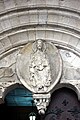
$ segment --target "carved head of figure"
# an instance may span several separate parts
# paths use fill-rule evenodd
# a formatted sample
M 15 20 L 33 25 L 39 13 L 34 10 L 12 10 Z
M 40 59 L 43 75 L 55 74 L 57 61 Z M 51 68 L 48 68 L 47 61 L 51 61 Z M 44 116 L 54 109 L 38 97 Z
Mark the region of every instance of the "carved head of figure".
M 38 41 L 37 39 L 36 46 L 38 50 L 42 50 L 43 46 L 43 42 L 40 38 Z

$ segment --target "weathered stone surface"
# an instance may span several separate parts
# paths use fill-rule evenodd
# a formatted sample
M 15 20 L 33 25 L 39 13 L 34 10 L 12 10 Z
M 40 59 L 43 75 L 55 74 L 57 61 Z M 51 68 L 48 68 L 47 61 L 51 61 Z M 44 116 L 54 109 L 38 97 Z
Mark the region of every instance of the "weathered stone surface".
M 56 47 L 52 44 L 47 42 L 43 42 L 42 40 L 37 40 L 37 41 L 32 44 L 32 43 L 27 44 L 20 52 L 17 59 L 16 69 L 17 73 L 18 76 L 23 85 L 32 91 L 32 92 L 37 93 L 42 93 L 46 92 L 46 93 L 53 89 L 53 88 L 57 83 L 58 82 L 61 75 L 62 69 L 62 62 L 60 56 Z M 24 64 L 23 62 L 24 60 Z
M 61 49 L 59 52 L 60 52 L 62 58 L 63 64 L 63 72 L 59 82 L 58 80 L 55 86 L 54 84 L 47 92 L 51 92 L 51 88 L 53 92 L 54 91 L 54 85 L 56 90 L 57 88 L 58 90 L 57 85 L 66 86 L 77 91 L 78 98 L 80 99 L 80 14 L 80 1 L 78 0 L 27 0 L 16 0 L 0 0 L 0 89 L 0 97 L 1 95 L 0 104 L 2 101 L 2 97 L 7 88 L 12 85 L 14 86 L 15 82 L 16 83 L 22 84 L 16 74 L 15 63 L 16 65 L 17 54 L 20 52 L 15 52 L 15 50 L 19 50 L 24 47 L 25 49 L 21 51 L 24 53 L 23 61 L 24 62 L 20 64 L 24 66 L 22 69 L 23 69 L 22 74 L 24 73 L 24 76 L 27 76 L 26 71 L 24 72 L 24 69 L 26 69 L 25 62 L 27 62 L 29 53 L 31 53 L 32 52 L 30 48 L 28 49 L 28 53 L 27 55 L 26 53 L 26 48 L 25 45 L 30 41 L 32 45 L 36 39 L 41 39 L 54 44 L 57 48 L 58 50 Z M 47 64 L 47 66 L 50 66 L 51 62 L 54 62 L 56 64 L 49 70 L 49 74 L 52 70 L 53 75 L 56 74 L 55 72 L 57 68 L 58 67 L 56 67 L 59 61 L 55 62 L 56 60 L 53 56 L 53 61 L 50 61 L 50 64 Z M 42 102 L 40 105 L 44 103 L 45 106 L 45 102 Z M 27 58 L 25 61 L 25 58 L 26 54 Z M 52 52 L 52 56 L 53 54 L 55 52 Z M 64 48 L 65 49 L 67 50 L 65 52 Z M 41 97 L 41 101 L 43 101 L 42 99 Z M 50 49 L 52 49 L 51 46 Z

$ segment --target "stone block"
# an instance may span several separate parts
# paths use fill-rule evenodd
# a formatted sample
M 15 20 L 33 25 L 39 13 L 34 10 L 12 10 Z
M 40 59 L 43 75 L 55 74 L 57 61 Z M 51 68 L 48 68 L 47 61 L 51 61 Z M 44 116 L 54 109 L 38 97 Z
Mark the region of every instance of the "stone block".
M 46 0 L 46 4 L 48 5 L 55 6 L 59 5 L 59 0 Z
M 26 31 L 19 33 L 20 37 L 20 40 L 18 40 L 22 42 L 20 43 L 27 43 L 28 39 L 28 35 Z
M 2 45 L 4 46 L 5 50 L 7 50 L 12 47 L 12 45 L 8 37 L 5 37 L 5 38 L 1 40 Z
M 34 6 L 32 7 L 36 6 L 37 2 L 36 0 L 26 0 L 27 2 L 27 6 Z
M 0 54 L 5 51 L 5 49 L 0 41 Z
M 36 39 L 45 39 L 45 31 L 41 30 L 42 31 L 36 31 Z
M 4 0 L 4 5 L 6 10 L 7 9 L 14 8 L 15 6 L 15 1 L 13 0 Z
M 4 2 L 2 1 L 0 1 L 0 12 L 4 11 L 5 9 Z
M 63 6 L 67 8 L 74 9 L 74 10 L 78 8 L 78 2 L 79 4 L 78 0 L 64 0 L 60 2 L 60 6 Z
M 16 34 L 9 36 L 10 41 L 12 45 L 13 46 L 17 44 L 20 40 L 20 34 L 17 34 L 16 32 Z
M 68 44 L 71 37 L 71 36 L 65 33 L 62 35 L 62 37 L 61 41 L 66 44 Z
M 16 0 L 16 5 L 19 6 L 26 6 L 27 4 L 27 0 Z
M 0 32 L 3 31 L 3 30 L 0 22 Z
M 68 24 L 70 26 L 74 28 L 76 28 L 76 22 L 78 22 L 74 19 L 76 18 L 70 17 Z
M 32 10 L 34 11 L 29 11 L 29 21 L 30 23 L 34 23 L 38 24 L 38 11 L 36 10 Z
M 47 19 L 48 15 L 47 10 L 43 11 L 44 10 L 41 11 L 40 9 L 39 14 L 39 25 L 40 23 L 44 24 L 45 23 L 46 24 L 47 23 Z
M 64 15 L 65 16 L 59 15 L 58 19 L 59 17 L 58 23 L 65 24 L 63 25 L 68 25 L 69 23 L 69 17 Z
M 45 30 L 45 38 L 49 40 L 53 40 L 54 34 L 54 32 L 52 31 L 47 30 L 46 32 Z
M 48 23 L 58 23 L 59 17 L 58 15 L 51 13 L 49 14 L 48 15 Z
M 20 25 L 19 17 L 18 16 L 14 16 L 10 18 L 10 21 L 11 25 L 13 28 Z
M 39 5 L 45 6 L 46 4 L 46 0 L 36 0 L 37 7 L 38 5 L 41 6 Z
M 76 24 L 76 28 L 79 29 L 80 29 L 80 20 L 78 19 L 77 18 Z
M 11 43 L 13 46 L 19 44 L 27 43 L 28 39 L 28 35 L 26 31 L 24 33 L 22 30 L 22 32 L 14 34 L 14 35 L 9 36 L 9 38 L 11 42 Z
M 73 46 L 76 47 L 79 41 L 79 39 L 73 36 L 71 36 L 68 44 Z
M 76 48 L 80 53 L 80 39 L 76 47 Z
M 54 40 L 56 40 L 61 42 L 62 38 L 62 33 L 58 32 L 54 32 Z
M 11 28 L 11 24 L 9 19 L 8 18 L 4 20 L 1 20 L 1 26 L 3 30 L 7 30 Z
M 36 38 L 36 31 L 28 31 L 29 42 L 30 41 L 34 41 Z
M 19 18 L 20 24 L 29 24 L 29 15 L 27 11 L 25 14 L 23 12 L 20 16 L 19 14 Z

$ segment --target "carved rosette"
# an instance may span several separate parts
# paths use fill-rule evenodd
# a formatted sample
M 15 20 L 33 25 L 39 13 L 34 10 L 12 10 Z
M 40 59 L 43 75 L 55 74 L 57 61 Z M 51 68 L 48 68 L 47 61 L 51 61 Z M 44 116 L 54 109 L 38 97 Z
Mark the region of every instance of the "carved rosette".
M 42 40 L 36 40 L 36 41 L 32 43 L 28 43 L 20 52 L 18 55 L 17 59 L 16 66 L 17 75 L 22 84 L 31 91 L 32 91 L 35 103 L 36 103 L 37 107 L 38 108 L 40 113 L 46 110 L 46 106 L 47 106 L 49 102 L 50 97 L 49 95 L 48 99 L 44 98 L 43 96 L 47 96 L 45 95 L 50 94 L 50 92 L 59 81 L 61 76 L 62 68 L 62 61 L 59 53 L 57 48 L 50 42 L 46 42 Z M 38 97 L 38 99 L 35 97 L 36 96 Z M 36 95 L 34 95 L 35 93 Z M 39 102 L 38 100 L 39 98 Z M 41 111 L 40 109 L 41 107 Z M 42 99 L 41 97 L 42 96 Z

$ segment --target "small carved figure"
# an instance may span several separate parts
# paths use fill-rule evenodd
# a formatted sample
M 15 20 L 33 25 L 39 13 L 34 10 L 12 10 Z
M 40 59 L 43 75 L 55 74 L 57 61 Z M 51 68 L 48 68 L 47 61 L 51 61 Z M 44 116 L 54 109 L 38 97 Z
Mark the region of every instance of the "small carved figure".
M 36 45 L 36 52 L 35 49 L 31 55 L 31 60 L 29 68 L 30 74 L 30 81 L 32 81 L 32 85 L 35 87 L 36 86 L 37 87 L 37 91 L 41 91 L 39 90 L 44 91 L 46 91 L 48 86 L 50 86 L 51 80 L 51 74 L 49 61 L 45 50 L 44 48 L 44 44 L 42 40 L 37 40 Z

